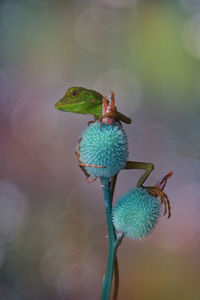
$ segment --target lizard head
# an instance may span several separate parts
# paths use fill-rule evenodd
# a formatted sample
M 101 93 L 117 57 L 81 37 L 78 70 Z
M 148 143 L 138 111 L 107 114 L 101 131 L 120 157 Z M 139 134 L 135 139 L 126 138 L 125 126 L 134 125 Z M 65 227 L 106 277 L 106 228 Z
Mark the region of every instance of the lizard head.
M 102 113 L 102 106 L 103 96 L 99 93 L 93 90 L 88 89 L 81 87 L 72 87 L 67 90 L 65 94 L 55 105 L 55 107 L 59 110 L 81 114 L 91 114 L 95 116 L 100 116 Z

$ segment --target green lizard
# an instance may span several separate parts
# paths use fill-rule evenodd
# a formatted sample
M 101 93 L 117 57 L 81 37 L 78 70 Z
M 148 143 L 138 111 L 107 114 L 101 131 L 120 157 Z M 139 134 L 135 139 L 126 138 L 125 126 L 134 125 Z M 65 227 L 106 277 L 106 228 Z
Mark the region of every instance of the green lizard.
M 102 119 L 105 117 L 110 117 L 129 124 L 131 123 L 131 119 L 117 111 L 116 107 L 115 110 L 105 114 L 102 117 L 102 111 L 103 95 L 95 90 L 88 89 L 81 87 L 72 87 L 67 90 L 65 94 L 55 105 L 56 108 L 63 111 L 81 114 L 86 114 L 93 115 L 95 120 Z M 125 169 L 141 169 L 146 171 L 139 179 L 136 186 L 141 187 L 154 168 L 154 164 L 150 163 L 131 161 L 128 161 L 126 164 Z M 116 175 L 112 182 L 112 194 L 113 194 L 116 181 Z

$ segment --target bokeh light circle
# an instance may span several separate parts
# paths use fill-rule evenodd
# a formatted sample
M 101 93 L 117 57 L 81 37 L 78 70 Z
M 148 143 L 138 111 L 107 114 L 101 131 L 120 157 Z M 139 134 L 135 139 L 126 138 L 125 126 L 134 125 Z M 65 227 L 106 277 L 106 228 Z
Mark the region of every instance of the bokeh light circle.
M 182 206 L 176 204 L 177 199 L 173 193 L 170 197 L 172 209 L 172 215 L 171 219 L 167 220 L 163 217 L 157 229 L 156 227 L 155 235 L 153 236 L 153 240 L 155 237 L 155 241 L 160 247 L 176 253 L 186 253 L 195 250 L 198 244 L 198 238 L 200 231 L 199 214 L 195 207 L 190 206 L 186 207 Z M 191 198 L 191 194 L 188 194 L 187 189 L 182 188 L 182 199 L 187 198 L 187 199 Z
M 132 74 L 126 70 L 122 69 L 112 69 L 102 74 L 97 80 L 94 85 L 95 88 L 101 92 L 106 95 L 108 95 L 108 92 L 113 90 L 115 93 L 116 105 L 119 111 L 132 113 L 137 109 L 140 103 L 141 97 L 141 91 L 139 83 L 133 74 Z
M 6 72 L 3 71 L 5 70 L 0 69 L 0 86 L 1 96 L 0 107 L 5 105 L 4 104 L 4 103 L 7 98 L 8 94 L 9 86 L 8 78 Z
M 52 5 L 57 3 L 58 4 L 59 4 L 59 0 L 27 0 L 31 3 L 39 6 L 47 6 Z
M 69 270 L 67 264 L 60 274 L 58 274 L 57 281 L 57 292 L 59 296 L 63 300 L 67 299 L 66 298 L 66 294 L 67 295 L 72 293 L 73 290 L 73 294 L 77 293 L 77 297 L 73 298 L 76 299 L 92 299 L 97 298 L 93 296 L 97 293 L 96 285 L 97 286 L 99 282 L 98 280 L 97 282 L 97 270 L 100 268 L 94 264 L 91 263 L 91 260 L 85 260 L 78 264 L 76 264 L 70 274 L 69 275 Z M 70 280 L 69 280 L 66 285 L 66 280 L 70 275 Z M 88 278 L 92 278 L 92 280 L 88 280 Z
M 98 5 L 95 2 L 94 4 L 90 6 L 89 10 L 91 21 L 98 27 L 96 28 L 102 29 L 106 32 L 115 33 L 115 34 L 120 33 L 130 28 L 131 24 L 133 27 L 133 23 L 135 19 L 136 13 L 136 9 L 132 10 L 128 9 L 123 9 L 122 11 L 119 9 L 114 9 L 110 7 Z M 112 43 L 111 39 L 108 43 Z
M 24 227 L 29 214 L 28 204 L 25 196 L 18 188 L 18 187 L 11 183 L 6 181 L 0 181 L 0 235 L 5 242 L 9 241 L 14 239 L 18 237 Z
M 95 226 L 102 226 L 104 223 L 104 217 L 103 204 L 101 200 L 101 195 L 97 194 L 97 186 L 94 184 L 90 186 L 90 192 L 88 195 L 88 187 L 85 183 L 83 180 L 79 185 L 76 184 L 72 185 L 68 192 L 67 199 L 67 209 L 69 212 L 71 216 L 77 223 L 81 221 L 84 226 L 86 230 L 86 226 L 90 227 L 91 223 Z M 86 209 L 83 215 L 80 212 L 77 208 L 78 207 L 73 208 L 73 203 L 78 200 L 76 199 L 80 199 L 81 207 L 82 205 L 85 207 L 89 207 L 89 209 Z M 98 199 L 98 201 L 94 201 L 94 199 Z
M 102 2 L 110 6 L 118 8 L 123 8 L 132 6 L 137 4 L 138 0 L 102 0 Z
M 1 240 L 0 238 L 0 265 L 1 267 L 4 262 L 6 255 L 6 246 L 4 242 L 5 242 L 3 238 L 3 236 Z
M 96 288 L 94 283 L 97 283 L 97 274 L 96 270 L 98 269 L 97 262 L 92 260 L 86 253 L 83 247 L 80 247 L 72 242 L 68 240 L 68 242 L 63 244 L 58 244 L 48 250 L 43 257 L 41 261 L 41 273 L 46 283 L 52 288 L 54 288 L 57 293 L 62 299 L 66 299 L 66 295 L 70 294 L 72 291 L 76 291 L 81 294 L 82 298 L 84 293 L 88 294 L 88 290 L 90 290 L 92 296 L 96 292 Z M 88 278 L 93 278 L 93 280 L 88 280 Z M 80 295 L 76 298 L 79 299 Z
M 197 14 L 190 18 L 189 18 L 188 22 L 185 24 L 183 29 L 182 36 L 183 43 L 187 51 L 194 56 L 199 59 L 200 59 L 200 14 Z
M 65 268 L 66 264 L 68 267 L 68 285 L 69 283 L 72 287 L 75 283 L 73 278 L 70 278 L 70 274 L 73 270 L 73 268 L 77 266 L 76 265 L 80 263 L 81 259 L 81 257 L 83 254 L 81 249 L 71 241 L 69 239 L 66 244 L 58 244 L 53 247 L 49 249 L 48 249 L 41 262 L 41 268 L 42 274 L 46 282 L 50 285 L 56 287 L 59 274 L 61 274 Z
M 179 0 L 180 2 L 183 6 L 185 10 L 191 13 L 195 12 L 200 11 L 200 1 L 198 0 Z
M 166 153 L 168 154 L 174 151 L 176 143 L 175 138 L 166 126 L 158 122 L 154 122 L 148 119 L 144 120 L 137 119 L 134 130 L 134 135 L 132 134 L 129 135 L 129 143 L 132 148 L 134 152 L 138 157 L 137 159 L 144 161 L 149 161 L 156 162 L 159 156 Z M 147 147 L 148 144 L 151 147 Z
M 80 46 L 87 50 L 91 52 L 97 53 L 101 53 L 104 49 L 106 44 L 107 39 L 108 41 L 107 33 L 103 29 L 98 27 L 96 24 L 92 15 L 92 8 L 88 8 L 81 13 L 78 18 L 75 25 L 75 35 L 76 39 Z
M 31 23 L 30 22 L 31 17 L 30 13 L 26 7 L 22 5 L 15 3 L 9 1 L 8 0 L 2 8 L 1 15 L 3 25 L 8 31 L 12 33 L 17 32 L 23 32 L 26 28 L 27 24 Z M 26 23 L 26 27 L 25 25 Z
M 176 154 L 166 154 L 160 156 L 156 164 L 159 168 L 160 179 L 162 178 L 161 173 L 164 174 L 164 170 L 168 171 L 173 170 L 174 174 L 170 179 L 166 186 L 165 191 L 170 199 L 172 216 L 169 220 L 164 217 L 160 219 L 160 224 L 156 229 L 153 238 L 160 247 L 176 253 L 186 253 L 195 250 L 198 244 L 198 238 L 200 230 L 200 224 L 199 213 L 200 205 L 199 198 L 200 190 L 199 183 L 195 181 L 200 175 L 199 163 L 191 159 L 185 158 Z
M 76 39 L 80 46 L 87 50 L 98 54 L 101 53 L 111 45 L 114 37 L 113 34 L 121 33 L 126 30 L 130 28 L 134 21 L 136 13 L 136 10 L 130 11 L 128 9 L 122 12 L 116 9 L 116 10 L 106 7 L 98 5 L 95 3 L 88 8 L 83 11 L 79 16 L 76 21 L 75 28 L 75 35 Z
M 12 114 L 11 121 L 11 128 L 15 136 L 19 141 L 29 145 L 38 145 L 47 142 L 53 135 L 55 133 L 56 127 L 57 114 L 55 112 L 55 108 L 51 105 L 39 100 L 33 99 L 34 100 L 24 102 L 18 105 Z

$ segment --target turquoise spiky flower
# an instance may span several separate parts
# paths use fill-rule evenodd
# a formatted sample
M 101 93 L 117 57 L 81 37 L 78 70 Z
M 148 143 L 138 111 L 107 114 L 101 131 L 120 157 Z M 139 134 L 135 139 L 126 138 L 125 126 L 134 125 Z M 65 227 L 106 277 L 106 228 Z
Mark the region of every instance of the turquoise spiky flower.
M 121 125 L 117 121 L 110 125 L 103 123 L 99 127 L 99 122 L 95 122 L 90 125 L 82 134 L 82 139 L 80 145 L 80 158 L 81 162 L 86 164 L 93 165 L 103 166 L 106 168 L 88 167 L 84 167 L 89 175 L 101 178 L 103 177 L 108 178 L 112 177 L 125 167 L 126 162 L 128 155 L 128 144 L 126 135 Z
M 124 235 L 132 239 L 140 239 L 150 234 L 157 223 L 160 216 L 161 205 L 157 198 L 151 195 L 143 188 L 134 188 L 127 193 L 121 196 L 113 208 L 112 215 L 114 225 L 117 230 L 124 233 Z

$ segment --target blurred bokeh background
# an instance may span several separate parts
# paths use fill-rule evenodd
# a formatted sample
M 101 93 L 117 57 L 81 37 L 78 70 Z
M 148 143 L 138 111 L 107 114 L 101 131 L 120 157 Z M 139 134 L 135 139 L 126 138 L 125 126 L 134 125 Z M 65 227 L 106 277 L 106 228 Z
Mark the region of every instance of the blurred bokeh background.
M 200 1 L 196 0 L 95 0 L 0 0 L 0 7 L 0 234 L 0 300 L 91 300 L 100 299 L 102 277 L 106 266 L 107 246 L 104 204 L 99 182 L 88 184 L 84 181 L 84 176 L 78 167 L 74 152 L 78 137 L 91 117 L 57 111 L 54 107 L 55 102 L 63 96 L 69 86 L 80 86 L 95 89 L 107 95 L 110 90 L 115 90 L 118 109 L 132 118 L 134 123 L 125 127 L 129 141 L 129 159 L 155 163 L 155 169 L 147 183 L 153 185 L 172 169 L 174 174 L 167 184 L 166 191 L 171 201 L 172 211 L 171 220 L 163 216 L 151 236 L 141 241 L 125 240 L 119 249 L 120 283 L 119 300 L 169 300 L 173 299 L 190 300 L 200 299 L 200 261 L 199 257 L 200 235 L 200 117 Z M 134 170 L 120 173 L 116 190 L 115 199 L 134 186 L 142 172 Z

